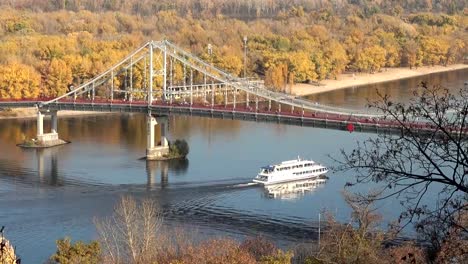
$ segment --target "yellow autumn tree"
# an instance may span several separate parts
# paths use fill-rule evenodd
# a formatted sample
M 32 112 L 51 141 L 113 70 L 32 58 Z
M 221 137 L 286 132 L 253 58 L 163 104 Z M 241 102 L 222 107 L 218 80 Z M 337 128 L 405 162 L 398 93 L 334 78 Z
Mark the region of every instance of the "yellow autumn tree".
M 40 76 L 32 67 L 22 64 L 15 62 L 8 64 L 4 65 L 0 65 L 0 98 L 4 99 L 37 98 L 39 95 L 39 85 L 41 80 Z
M 380 70 L 380 68 L 384 66 L 386 61 L 386 50 L 378 45 L 375 45 L 364 49 L 363 48 L 362 52 L 358 53 L 355 64 L 358 69 L 362 71 L 366 71 L 372 73 Z
M 439 38 L 431 37 L 426 37 L 421 39 L 421 50 L 423 54 L 423 62 L 424 64 L 433 66 L 437 64 L 445 64 L 447 58 L 446 56 L 448 52 L 450 46 L 446 41 Z
M 280 63 L 276 65 L 273 65 L 265 71 L 265 84 L 267 87 L 271 87 L 277 90 L 282 90 L 284 89 L 287 82 L 288 72 L 288 68 L 286 63 Z
M 344 71 L 349 61 L 347 56 L 346 51 L 342 45 L 337 41 L 336 40 L 332 40 L 324 47 L 325 51 L 325 55 L 328 60 L 330 64 L 329 71 L 329 77 L 332 78 L 336 78 L 336 76 Z
M 294 52 L 289 55 L 290 71 L 294 73 L 296 83 L 297 82 L 306 82 L 316 80 L 318 76 L 315 70 L 315 64 L 311 59 L 308 53 L 300 51 Z
M 448 64 L 452 64 L 456 62 L 457 61 L 461 61 L 465 52 L 466 48 L 466 44 L 463 40 L 459 39 L 455 39 L 457 40 L 451 42 L 450 47 L 446 56 L 447 59 L 445 63 Z
M 419 49 L 418 42 L 417 44 L 414 40 L 410 40 L 406 42 L 403 47 L 403 57 L 406 61 L 406 64 L 411 68 L 417 66 L 417 60 Z
M 230 54 L 225 54 L 223 55 L 218 57 L 218 61 L 216 62 L 216 66 L 227 71 L 228 72 L 233 74 L 234 75 L 239 76 L 243 68 L 243 63 L 241 59 L 237 56 Z
M 401 48 L 393 32 L 386 32 L 382 30 L 379 30 L 375 32 L 375 33 L 379 39 L 382 46 L 386 51 L 386 61 L 385 66 L 390 67 L 394 67 L 398 65 L 400 65 L 401 58 L 400 56 L 401 52 Z
M 72 83 L 72 72 L 66 62 L 60 59 L 53 59 L 48 63 L 44 64 L 41 71 L 43 80 L 42 84 L 44 88 L 43 92 L 45 96 L 52 97 L 63 95 L 67 92 L 69 87 Z
M 66 55 L 63 59 L 68 66 L 71 70 L 73 78 L 73 83 L 76 85 L 82 84 L 84 81 L 92 77 L 90 74 L 91 68 L 91 62 L 88 56 L 82 56 L 75 54 L 71 54 L 70 55 Z

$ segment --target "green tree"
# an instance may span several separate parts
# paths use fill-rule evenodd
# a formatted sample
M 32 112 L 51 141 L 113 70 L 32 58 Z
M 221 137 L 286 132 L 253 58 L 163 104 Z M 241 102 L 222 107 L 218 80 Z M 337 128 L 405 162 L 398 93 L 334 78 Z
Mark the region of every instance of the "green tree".
M 99 242 L 93 241 L 87 244 L 81 241 L 72 244 L 70 238 L 66 237 L 67 238 L 61 239 L 56 241 L 57 247 L 57 251 L 50 259 L 56 263 L 63 264 L 94 264 L 103 263 L 100 256 L 101 252 Z
M 174 156 L 180 156 L 185 157 L 188 155 L 189 151 L 189 147 L 188 143 L 184 140 L 180 140 L 178 139 L 173 142 L 172 141 L 169 147 L 170 147 L 170 152 L 173 153 Z

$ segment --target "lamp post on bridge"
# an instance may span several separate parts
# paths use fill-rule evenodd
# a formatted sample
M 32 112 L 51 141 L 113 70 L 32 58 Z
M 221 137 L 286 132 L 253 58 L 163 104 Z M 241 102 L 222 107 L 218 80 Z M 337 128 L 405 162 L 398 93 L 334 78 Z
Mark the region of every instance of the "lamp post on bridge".
M 243 37 L 244 45 L 244 67 L 243 76 L 244 78 L 248 77 L 246 76 L 246 72 L 247 56 L 247 36 L 245 36 Z
M 213 109 L 214 103 L 214 87 L 213 80 L 212 78 L 211 93 L 211 106 Z M 209 59 L 211 65 L 212 63 L 212 54 L 213 50 L 212 49 L 212 45 L 209 43 L 207 47 L 208 51 Z M 205 102 L 206 100 L 206 91 L 205 93 Z M 205 85 L 206 86 L 206 82 Z M 204 88 L 206 89 L 206 87 Z
M 246 81 L 247 79 L 247 88 L 250 88 L 249 85 L 247 78 L 246 70 L 247 58 L 247 36 L 245 36 L 243 37 L 244 45 L 244 68 L 243 77 Z M 246 92 L 246 106 L 248 110 L 249 108 L 249 92 Z
M 212 44 L 208 44 L 207 48 L 208 52 L 208 54 L 210 57 L 210 64 L 211 62 L 212 48 Z

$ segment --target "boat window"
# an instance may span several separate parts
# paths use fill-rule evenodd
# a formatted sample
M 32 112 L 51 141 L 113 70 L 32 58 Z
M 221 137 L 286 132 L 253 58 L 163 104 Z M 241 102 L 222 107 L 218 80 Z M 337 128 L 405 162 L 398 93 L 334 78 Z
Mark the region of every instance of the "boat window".
M 265 174 L 269 174 L 273 172 L 274 171 L 274 167 L 263 167 L 261 173 Z

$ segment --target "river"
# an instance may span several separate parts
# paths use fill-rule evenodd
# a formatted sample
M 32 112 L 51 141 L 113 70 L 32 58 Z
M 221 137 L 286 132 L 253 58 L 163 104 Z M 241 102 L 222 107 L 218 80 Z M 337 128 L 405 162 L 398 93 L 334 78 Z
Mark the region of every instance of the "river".
M 189 231 L 195 230 L 201 236 L 226 235 L 237 238 L 261 234 L 274 240 L 287 247 L 297 242 L 315 240 L 318 223 L 318 214 L 326 210 L 342 221 L 349 219 L 350 210 L 343 200 L 342 191 L 346 182 L 352 181 L 353 173 L 329 172 L 327 182 L 304 192 L 273 196 L 261 187 L 247 187 L 242 185 L 251 181 L 261 166 L 298 157 L 309 158 L 333 167 L 335 158 L 340 158 L 340 149 L 351 151 L 357 142 L 376 135 L 278 124 L 179 116 L 169 118 L 169 139 L 186 139 L 191 148 L 187 161 L 149 162 L 139 159 L 145 155 L 146 137 L 145 117 L 141 114 L 111 114 L 105 115 L 60 118 L 58 130 L 62 139 L 71 140 L 71 144 L 43 150 L 25 150 L 15 146 L 25 137 L 34 137 L 36 123 L 34 119 L 0 120 L 0 225 L 6 226 L 5 234 L 13 242 L 24 263 L 41 263 L 55 251 L 55 240 L 67 236 L 75 240 L 89 240 L 97 238 L 92 218 L 108 216 L 120 196 L 129 194 L 138 198 L 150 197 L 163 209 L 166 226 L 180 226 Z M 405 102 L 412 87 L 422 80 L 446 83 L 453 90 L 464 83 L 468 70 L 463 70 L 375 85 L 335 91 L 308 97 L 320 103 L 355 108 L 364 108 L 366 97 L 373 97 L 376 88 L 391 94 L 395 100 Z M 397 218 L 402 208 L 396 200 L 387 200 L 379 204 L 379 211 L 387 222 Z M 357 190 L 368 191 L 376 186 L 359 186 Z

